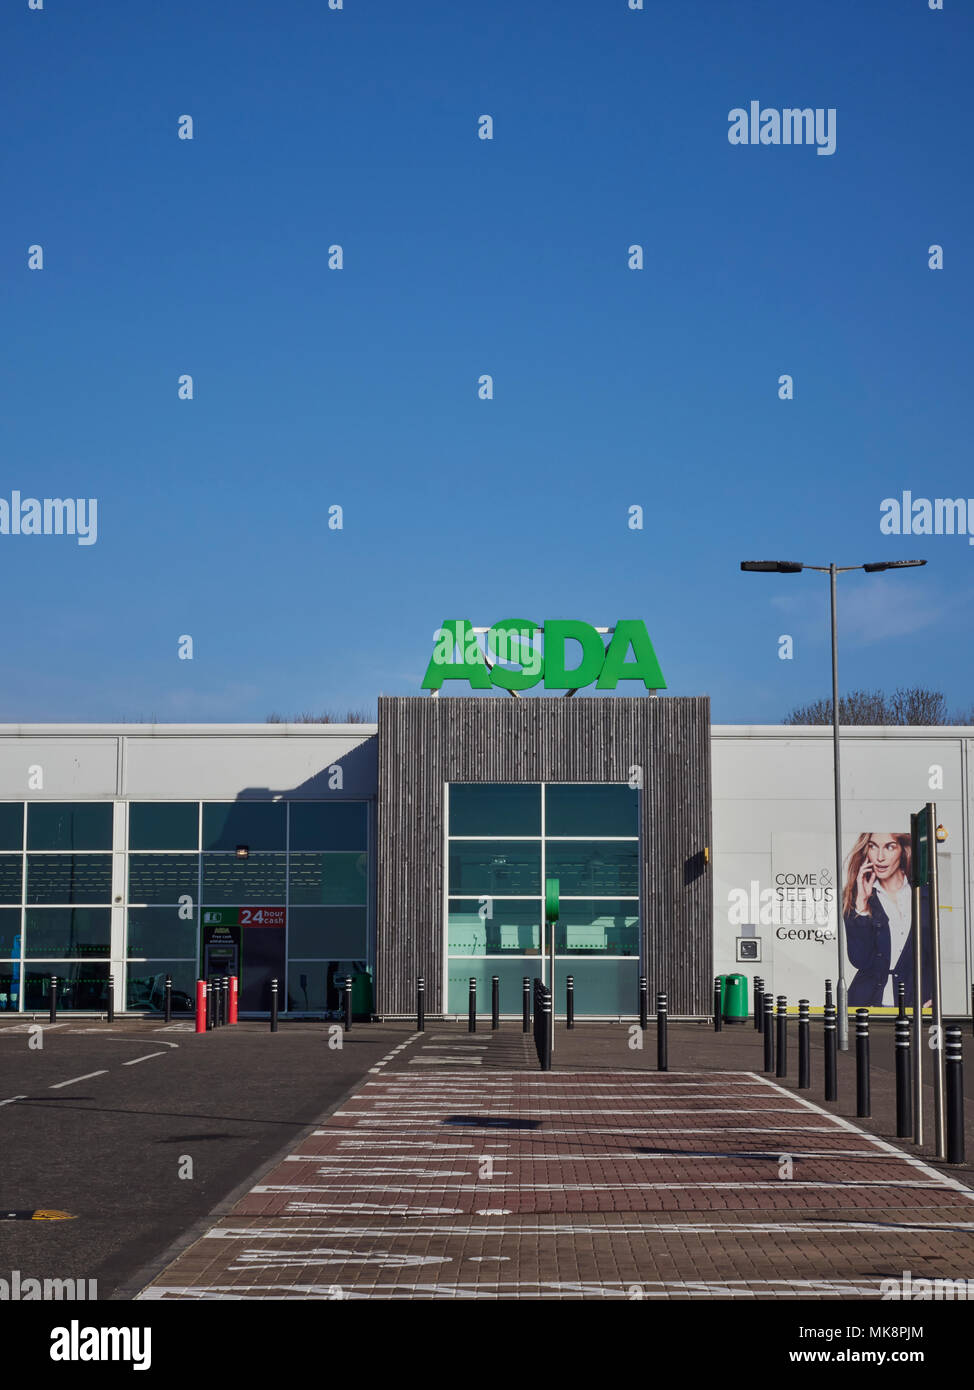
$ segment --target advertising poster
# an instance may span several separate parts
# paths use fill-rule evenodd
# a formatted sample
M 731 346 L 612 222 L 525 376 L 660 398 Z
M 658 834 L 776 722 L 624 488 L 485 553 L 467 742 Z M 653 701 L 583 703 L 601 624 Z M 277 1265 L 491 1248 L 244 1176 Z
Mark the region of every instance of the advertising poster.
M 729 919 L 738 944 L 737 967 L 751 978 L 760 973 L 774 993 L 785 995 L 793 1009 L 800 998 L 807 998 L 814 1010 L 824 1003 L 825 979 L 838 983 L 837 904 L 846 927 L 845 975 L 850 1009 L 865 1007 L 878 1011 L 895 1009 L 900 982 L 904 984 L 907 1007 L 912 1007 L 915 994 L 915 975 L 911 934 L 910 839 L 909 828 L 858 832 L 843 837 L 843 874 L 837 890 L 834 860 L 834 839 L 828 834 L 781 832 L 772 834 L 771 883 L 754 881 L 730 893 Z M 942 1000 L 945 1014 L 966 1011 L 962 904 L 953 904 L 952 854 L 938 852 Z M 929 890 L 921 889 L 922 1005 L 932 1001 L 932 962 Z M 747 940 L 757 940 L 755 964 L 747 961 Z

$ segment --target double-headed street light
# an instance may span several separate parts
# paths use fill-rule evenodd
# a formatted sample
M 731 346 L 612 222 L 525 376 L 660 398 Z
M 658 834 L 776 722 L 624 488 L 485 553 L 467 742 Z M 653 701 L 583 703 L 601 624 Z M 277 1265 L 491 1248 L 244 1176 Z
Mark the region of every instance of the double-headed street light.
M 834 563 L 827 567 L 782 561 L 763 561 L 741 562 L 741 571 L 754 572 L 794 573 L 807 569 L 829 574 L 831 591 L 832 687 L 832 708 L 834 763 L 835 854 L 836 860 L 835 897 L 836 903 L 838 954 L 837 1006 L 838 1044 L 843 1051 L 849 1049 L 847 986 L 845 976 L 846 942 L 845 922 L 842 907 L 842 862 L 839 701 L 838 695 L 836 618 L 836 577 L 838 573 L 860 569 L 871 573 L 885 570 L 924 566 L 926 560 L 901 560 L 865 564 L 858 566 L 837 567 Z M 920 989 L 918 980 L 914 989 Z

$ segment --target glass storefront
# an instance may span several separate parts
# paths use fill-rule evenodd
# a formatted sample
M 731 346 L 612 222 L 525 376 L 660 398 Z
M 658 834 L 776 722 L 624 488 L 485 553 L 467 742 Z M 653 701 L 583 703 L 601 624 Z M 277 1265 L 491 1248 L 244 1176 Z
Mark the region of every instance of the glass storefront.
M 555 930 L 557 1012 L 564 1011 L 565 976 L 573 975 L 577 1016 L 631 1015 L 637 1007 L 640 942 L 639 917 L 639 793 L 625 784 L 461 784 L 447 787 L 447 1011 L 466 1013 L 470 978 L 476 979 L 479 1012 L 491 1009 L 491 976 L 499 977 L 501 1013 L 520 1014 L 524 977 L 548 979 L 548 926 L 544 920 L 544 883 L 547 878 L 559 879 L 561 914 Z
M 240 1009 L 267 1010 L 269 981 L 275 975 L 287 989 L 289 1009 L 321 1012 L 337 994 L 336 980 L 354 972 L 358 999 L 368 994 L 370 875 L 367 801 L 157 802 L 0 803 L 0 1012 L 46 1010 L 50 1003 L 51 975 L 57 976 L 58 1009 L 105 1010 L 112 959 L 125 955 L 123 1009 L 163 1010 L 165 976 L 172 975 L 175 1010 L 195 1008 L 195 982 L 207 964 L 213 973 L 227 973 L 231 962 L 241 981 Z M 117 861 L 118 884 L 113 890 L 114 817 L 128 815 L 127 853 Z M 124 927 L 113 945 L 113 904 Z

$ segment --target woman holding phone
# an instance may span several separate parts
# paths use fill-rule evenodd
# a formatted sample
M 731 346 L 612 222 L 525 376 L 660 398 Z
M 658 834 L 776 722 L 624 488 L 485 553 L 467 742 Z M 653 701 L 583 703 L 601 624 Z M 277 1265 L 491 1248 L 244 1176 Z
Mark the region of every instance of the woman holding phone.
M 904 983 L 907 1006 L 914 1003 L 914 962 L 911 936 L 912 890 L 910 883 L 911 843 L 909 834 L 890 832 L 861 833 L 849 856 L 843 903 L 849 961 L 857 972 L 849 987 L 848 1000 L 850 1006 L 895 1006 L 898 1002 L 898 984 Z M 921 893 L 922 991 L 925 1006 L 930 1002 L 932 976 L 930 956 L 928 894 Z

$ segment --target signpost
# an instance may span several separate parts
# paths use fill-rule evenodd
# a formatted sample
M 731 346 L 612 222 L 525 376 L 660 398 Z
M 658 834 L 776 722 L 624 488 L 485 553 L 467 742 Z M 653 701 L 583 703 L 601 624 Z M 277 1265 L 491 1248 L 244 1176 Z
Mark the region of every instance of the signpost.
M 556 958 L 555 941 L 556 926 L 559 915 L 559 879 L 548 877 L 545 881 L 545 914 L 549 935 L 549 984 L 551 996 L 550 1048 L 549 1055 L 553 1054 L 554 1042 L 555 993 L 555 962 Z

